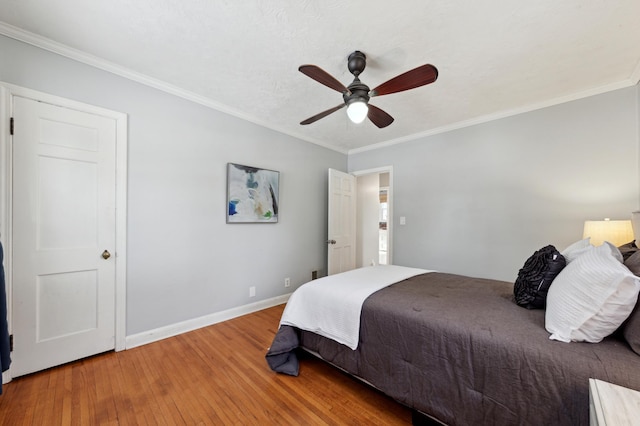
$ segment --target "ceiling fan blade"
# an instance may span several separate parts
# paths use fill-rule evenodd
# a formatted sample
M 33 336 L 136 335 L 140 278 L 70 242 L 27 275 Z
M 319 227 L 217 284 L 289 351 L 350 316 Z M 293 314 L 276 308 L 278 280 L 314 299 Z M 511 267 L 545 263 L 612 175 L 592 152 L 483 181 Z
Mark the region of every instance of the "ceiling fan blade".
M 391 124 L 395 120 L 390 115 L 381 109 L 370 104 L 368 106 L 368 117 L 378 128 L 382 128 L 386 127 Z
M 341 93 L 347 92 L 348 90 L 345 86 L 332 76 L 325 71 L 318 67 L 314 65 L 303 65 L 299 67 L 299 71 L 311 78 L 328 87 Z
M 345 107 L 345 103 L 342 104 L 322 112 L 311 117 L 305 120 L 300 123 L 301 125 L 305 125 L 310 124 L 318 120 L 327 116 L 336 111 Z
M 373 89 L 368 95 L 372 97 L 395 93 L 419 87 L 434 82 L 438 76 L 438 69 L 429 63 L 406 72 L 391 79 Z

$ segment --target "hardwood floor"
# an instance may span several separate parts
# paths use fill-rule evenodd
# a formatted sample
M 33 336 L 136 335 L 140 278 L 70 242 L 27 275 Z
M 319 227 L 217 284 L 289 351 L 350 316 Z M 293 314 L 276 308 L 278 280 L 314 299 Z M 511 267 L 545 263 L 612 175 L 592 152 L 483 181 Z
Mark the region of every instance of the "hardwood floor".
M 303 358 L 298 378 L 273 373 L 267 366 L 264 355 L 275 334 L 284 304 L 238 318 L 133 349 L 116 353 L 110 352 L 16 379 L 4 386 L 0 401 L 0 425 L 13 425 L 270 425 L 380 425 L 411 424 L 411 411 L 380 393 L 321 361 L 309 356 Z

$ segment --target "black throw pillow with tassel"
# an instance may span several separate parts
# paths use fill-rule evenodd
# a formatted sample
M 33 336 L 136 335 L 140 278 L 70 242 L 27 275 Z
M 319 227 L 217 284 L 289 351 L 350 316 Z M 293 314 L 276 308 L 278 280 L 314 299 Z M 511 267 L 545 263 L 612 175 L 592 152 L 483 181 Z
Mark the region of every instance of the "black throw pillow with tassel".
M 515 302 L 520 306 L 530 309 L 544 309 L 546 305 L 546 299 L 549 288 L 555 278 L 566 265 L 566 260 L 558 250 L 552 245 L 548 245 L 538 250 L 530 257 L 526 261 L 524 265 L 520 270 L 514 285 L 514 292 Z

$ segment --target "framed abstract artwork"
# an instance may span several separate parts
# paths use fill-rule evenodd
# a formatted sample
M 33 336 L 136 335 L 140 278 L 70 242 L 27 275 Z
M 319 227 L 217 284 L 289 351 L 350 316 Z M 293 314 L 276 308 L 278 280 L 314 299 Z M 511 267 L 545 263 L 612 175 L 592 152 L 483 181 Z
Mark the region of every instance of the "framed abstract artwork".
M 277 223 L 279 210 L 279 172 L 265 169 L 232 163 L 227 163 L 227 210 L 226 223 Z

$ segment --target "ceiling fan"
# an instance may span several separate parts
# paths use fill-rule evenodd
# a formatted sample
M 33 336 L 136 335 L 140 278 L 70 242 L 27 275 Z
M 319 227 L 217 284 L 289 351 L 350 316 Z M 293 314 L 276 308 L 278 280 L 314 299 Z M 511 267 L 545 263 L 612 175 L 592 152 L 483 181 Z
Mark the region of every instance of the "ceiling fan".
M 373 105 L 368 104 L 370 98 L 399 92 L 415 88 L 432 83 L 438 78 L 438 69 L 432 65 L 426 64 L 401 74 L 370 90 L 368 86 L 360 81 L 359 76 L 366 67 L 366 55 L 358 50 L 348 56 L 348 69 L 355 77 L 352 83 L 347 87 L 322 69 L 314 65 L 303 65 L 299 67 L 299 71 L 322 84 L 343 94 L 343 103 L 313 116 L 301 122 L 301 126 L 310 124 L 333 113 L 347 106 L 347 113 L 352 122 L 361 123 L 367 117 L 379 128 L 385 128 L 395 120 L 388 113 Z

